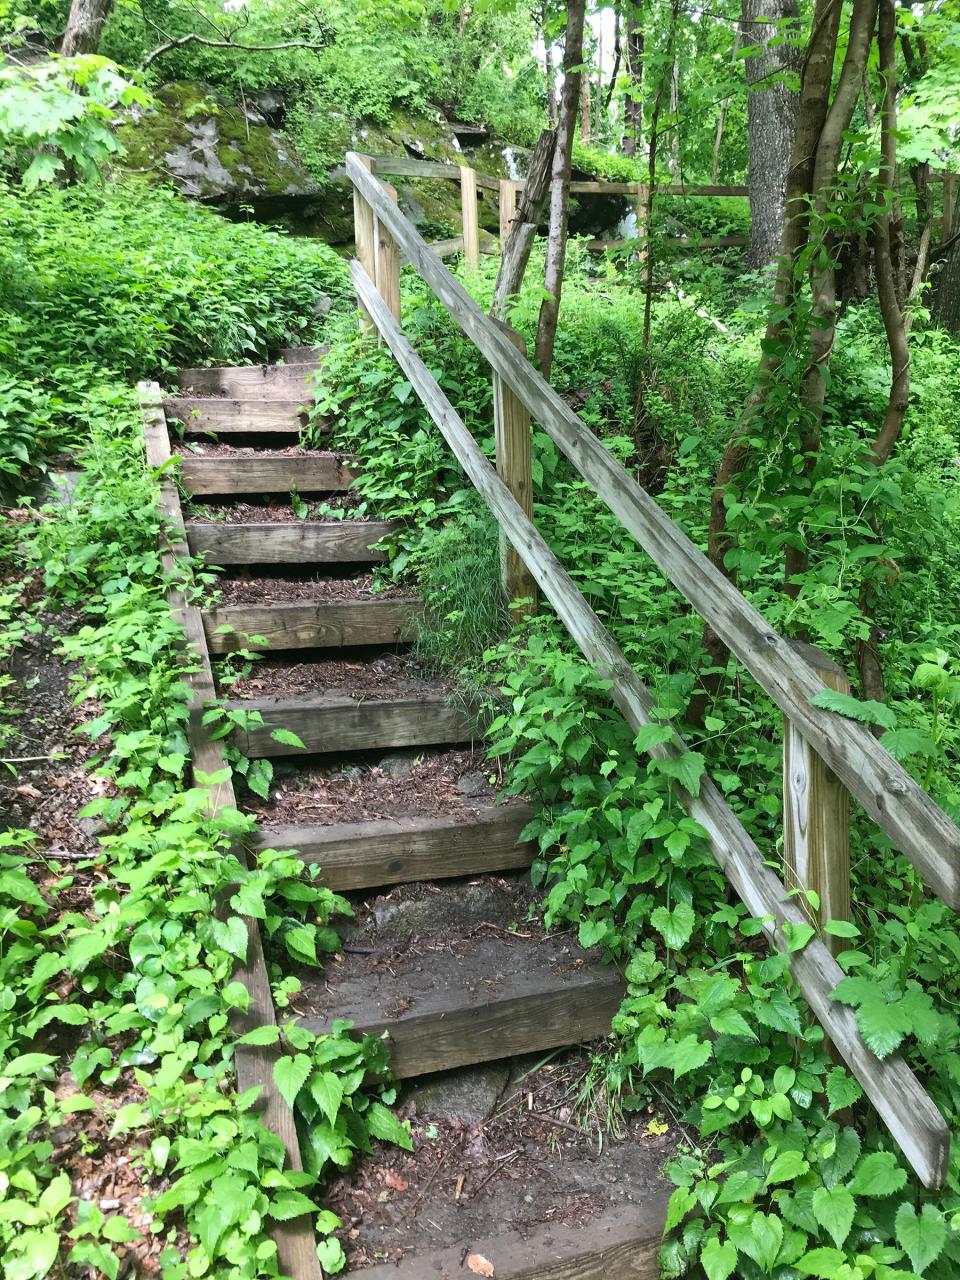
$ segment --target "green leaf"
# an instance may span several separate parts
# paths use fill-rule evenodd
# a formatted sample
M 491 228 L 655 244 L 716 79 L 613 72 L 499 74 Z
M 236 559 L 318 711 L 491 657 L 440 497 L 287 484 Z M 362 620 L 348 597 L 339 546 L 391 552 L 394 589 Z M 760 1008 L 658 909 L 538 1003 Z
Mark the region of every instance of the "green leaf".
M 851 1106 L 863 1096 L 862 1090 L 858 1082 L 842 1067 L 835 1067 L 828 1074 L 826 1088 L 829 1107 L 828 1115 L 837 1111 Z
M 61 1172 L 47 1185 L 39 1199 L 39 1207 L 44 1214 L 51 1219 L 55 1219 L 71 1200 L 72 1196 L 71 1181 L 67 1173 Z
M 27 1053 L 11 1060 L 3 1069 L 3 1075 L 8 1076 L 33 1075 L 42 1071 L 57 1061 L 56 1056 L 38 1053 Z
M 824 689 L 817 693 L 811 701 L 813 705 L 830 710 L 852 719 L 869 724 L 875 723 L 892 730 L 896 721 L 896 713 L 885 704 L 872 700 L 861 701 L 851 696 L 829 689 Z
M 697 1203 L 697 1199 L 693 1191 L 685 1187 L 679 1186 L 674 1189 L 669 1199 L 665 1224 L 663 1230 L 663 1234 L 667 1235 L 680 1224 Z
M 413 1146 L 408 1122 L 402 1122 L 385 1106 L 379 1102 L 373 1102 L 366 1114 L 366 1118 L 369 1130 L 372 1135 L 385 1141 L 391 1142 L 407 1150 L 413 1150 Z
M 652 722 L 641 726 L 634 739 L 635 748 L 639 752 L 648 752 L 654 747 L 670 741 L 674 736 L 675 732 L 670 726 Z
M 886 1197 L 900 1191 L 907 1182 L 907 1174 L 899 1165 L 896 1157 L 892 1152 L 882 1151 L 867 1155 L 858 1163 L 848 1189 L 854 1196 Z
M 347 1263 L 342 1246 L 338 1240 L 329 1237 L 317 1242 L 316 1249 L 317 1255 L 324 1273 L 331 1276 L 339 1274 Z
M 700 1256 L 700 1261 L 708 1280 L 728 1280 L 736 1266 L 738 1256 L 736 1247 L 728 1240 L 721 1243 L 717 1237 L 712 1237 L 703 1245 Z
M 822 1278 L 822 1280 L 833 1280 L 838 1274 L 845 1261 L 843 1253 L 836 1249 L 824 1247 L 811 1250 L 798 1260 L 796 1266 L 805 1275 Z
M 851 922 L 843 920 L 828 920 L 823 927 L 825 932 L 830 935 L 841 938 L 854 938 L 860 936 L 860 931 L 858 927 Z
M 314 1073 L 310 1080 L 310 1093 L 331 1124 L 335 1124 L 343 1099 L 343 1087 L 337 1075 L 331 1071 L 319 1071 Z
M 670 950 L 680 950 L 689 940 L 696 921 L 696 915 L 693 908 L 688 903 L 678 902 L 670 911 L 665 907 L 658 907 L 650 914 L 650 923 L 660 933 Z
M 273 1045 L 279 1042 L 280 1036 L 280 1028 L 273 1024 L 264 1024 L 246 1033 L 237 1039 L 236 1043 L 240 1045 L 263 1046 Z
M 826 1230 L 838 1248 L 842 1246 L 850 1231 L 856 1207 L 853 1195 L 847 1190 L 841 1187 L 830 1189 L 820 1186 L 813 1193 L 813 1209 L 818 1221 Z
M 278 743 L 301 749 L 306 751 L 306 746 L 300 737 L 291 731 L 283 728 L 276 728 L 271 733 L 271 738 Z
M 862 1004 L 856 1009 L 856 1020 L 862 1035 L 869 1048 L 880 1058 L 885 1058 L 897 1049 L 911 1028 L 911 1021 L 908 1013 L 901 1005 L 888 1003 L 877 997 Z
M 308 1213 L 316 1212 L 318 1207 L 304 1194 L 296 1190 L 280 1190 L 270 1201 L 268 1213 L 271 1218 L 281 1221 L 286 1221 Z
M 649 767 L 677 781 L 691 796 L 696 797 L 700 795 L 700 782 L 705 769 L 705 759 L 701 753 L 688 751 L 679 756 L 666 759 L 654 759 Z
M 216 946 L 234 956 L 241 961 L 245 961 L 247 953 L 248 937 L 247 926 L 244 920 L 238 916 L 231 916 L 225 921 L 215 919 L 211 921 L 210 927 Z
M 728 1235 L 738 1250 L 751 1257 L 766 1274 L 772 1271 L 783 1240 L 784 1232 L 782 1222 L 776 1216 L 755 1211 L 745 1223 L 728 1222 Z
M 768 1184 L 792 1181 L 802 1176 L 809 1169 L 809 1165 L 798 1151 L 784 1151 L 777 1155 L 771 1165 L 766 1178 Z
M 898 1208 L 895 1219 L 895 1229 L 897 1241 L 909 1256 L 914 1271 L 921 1274 L 938 1258 L 943 1249 L 947 1235 L 946 1223 L 940 1210 L 930 1203 L 924 1204 L 918 1216 L 912 1204 L 906 1201 Z
M 284 1056 L 276 1061 L 273 1068 L 274 1081 L 288 1106 L 293 1107 L 297 1096 L 307 1079 L 312 1069 L 311 1059 L 305 1054 L 297 1054 L 293 1056 Z

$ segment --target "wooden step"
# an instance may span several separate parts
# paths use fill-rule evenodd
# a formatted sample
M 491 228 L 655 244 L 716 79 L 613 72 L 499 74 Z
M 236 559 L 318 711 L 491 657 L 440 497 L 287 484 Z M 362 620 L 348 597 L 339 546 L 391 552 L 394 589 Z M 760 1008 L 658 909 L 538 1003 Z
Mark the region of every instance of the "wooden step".
M 419 600 L 386 597 L 313 603 L 298 601 L 262 605 L 248 604 L 210 607 L 201 611 L 209 650 L 214 653 L 223 653 L 242 648 L 278 651 L 306 648 L 332 648 L 403 643 L 415 640 L 422 606 Z M 250 636 L 263 638 L 267 644 L 249 644 Z
M 350 458 L 330 453 L 315 452 L 310 454 L 275 457 L 236 455 L 227 457 L 188 455 L 181 456 L 180 478 L 186 490 L 192 494 L 223 494 L 288 493 L 294 485 L 300 493 L 348 490 L 356 476 L 349 466 Z
M 370 546 L 399 527 L 393 522 L 350 520 L 324 522 L 296 521 L 277 523 L 232 524 L 187 520 L 184 525 L 191 554 L 205 554 L 214 565 L 343 563 L 382 562 L 387 558 L 384 552 L 370 550 Z
M 313 399 L 312 374 L 318 366 L 313 362 L 288 365 L 256 365 L 229 367 L 189 368 L 179 371 L 178 384 L 181 389 L 200 395 L 221 395 L 257 399 L 275 399 L 288 400 L 301 395 L 308 399 Z
M 535 842 L 519 842 L 520 833 L 534 815 L 530 805 L 516 802 L 436 817 L 406 817 L 322 826 L 293 825 L 262 828 L 256 838 L 256 847 L 297 851 L 302 862 L 319 865 L 321 882 L 339 892 L 392 884 L 470 875 L 528 867 L 538 854 Z
M 300 364 L 307 363 L 316 365 L 324 354 L 329 350 L 329 346 L 301 346 L 282 348 L 277 354 L 277 358 L 287 364 Z
M 294 399 L 253 400 L 214 396 L 208 398 L 186 397 L 163 400 L 163 405 L 167 420 L 182 423 L 184 435 L 248 433 L 298 433 L 306 420 L 305 401 Z
M 609 1208 L 596 1217 L 576 1226 L 552 1222 L 457 1244 L 453 1247 L 417 1253 L 397 1263 L 389 1262 L 352 1273 L 370 1280 L 462 1280 L 472 1274 L 464 1264 L 465 1250 L 491 1262 L 496 1280 L 660 1280 L 659 1256 L 671 1188 L 653 1188 L 639 1204 Z
M 354 1034 L 388 1035 L 391 1070 L 397 1078 L 406 1078 L 595 1039 L 608 1034 L 626 989 L 618 970 L 603 965 L 569 941 L 552 935 L 535 942 L 497 931 L 479 929 L 470 938 L 454 937 L 446 955 L 412 949 L 390 957 L 390 964 L 376 966 L 376 956 L 351 957 L 326 967 L 321 979 L 302 972 L 303 990 L 294 1003 L 303 1025 L 318 1034 L 328 1032 L 335 1019 L 349 1020 Z
M 470 742 L 476 735 L 475 720 L 462 710 L 447 703 L 443 695 L 427 693 L 359 701 L 331 690 L 323 695 L 305 694 L 301 697 L 268 697 L 227 701 L 228 708 L 260 711 L 264 725 L 236 732 L 232 740 L 246 755 L 261 757 L 272 757 L 303 754 L 301 748 L 277 742 L 270 737 L 272 729 L 289 729 L 302 740 L 308 753 L 329 753 Z

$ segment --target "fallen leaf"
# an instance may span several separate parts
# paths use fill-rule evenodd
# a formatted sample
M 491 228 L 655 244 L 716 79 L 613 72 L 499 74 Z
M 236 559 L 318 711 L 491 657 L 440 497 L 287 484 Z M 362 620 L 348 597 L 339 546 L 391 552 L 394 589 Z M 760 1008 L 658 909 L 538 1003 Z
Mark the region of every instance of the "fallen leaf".
M 409 1185 L 407 1181 L 392 1170 L 387 1170 L 383 1178 L 384 1185 L 393 1190 L 400 1192 L 406 1191 Z
M 484 1277 L 492 1277 L 496 1274 L 494 1266 L 487 1258 L 482 1255 L 476 1253 L 467 1255 L 466 1264 L 469 1270 L 476 1275 Z
M 21 784 L 15 788 L 17 794 L 26 797 L 34 799 L 42 799 L 42 793 L 36 788 L 30 784 Z
M 646 1133 L 653 1136 L 661 1136 L 669 1131 L 669 1124 L 660 1121 L 655 1118 L 649 1121 L 646 1127 Z

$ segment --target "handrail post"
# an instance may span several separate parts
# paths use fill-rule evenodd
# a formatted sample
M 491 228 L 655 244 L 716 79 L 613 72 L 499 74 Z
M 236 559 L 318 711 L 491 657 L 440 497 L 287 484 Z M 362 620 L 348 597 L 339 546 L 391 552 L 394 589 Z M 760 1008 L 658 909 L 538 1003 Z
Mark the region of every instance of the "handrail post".
M 851 912 L 850 870 L 850 832 L 849 793 L 817 752 L 785 716 L 783 758 L 784 826 L 784 882 L 789 889 L 813 890 L 819 897 L 819 909 L 814 908 L 801 892 L 798 903 L 815 926 L 829 920 L 849 920 Z M 829 688 L 848 695 L 851 685 L 843 669 L 815 646 L 799 643 L 792 645 L 798 655 L 814 668 Z M 835 955 L 844 948 L 844 940 L 828 935 L 825 940 Z
M 499 220 L 500 248 L 502 253 L 516 216 L 518 187 L 516 181 L 502 178 L 499 182 Z
M 529 411 L 501 376 L 494 371 L 493 382 L 496 463 L 499 475 L 528 518 L 532 520 L 533 502 L 531 423 Z M 529 599 L 530 603 L 521 609 L 511 611 L 513 622 L 517 624 L 536 613 L 538 596 L 536 582 L 523 560 L 500 530 L 501 580 L 507 603 L 520 599 Z M 501 320 L 495 322 L 522 354 L 526 356 L 526 344 L 523 336 Z
M 401 318 L 400 277 L 400 252 L 396 240 L 381 220 L 376 218 L 376 286 L 395 319 L 399 322 Z M 397 203 L 397 190 L 388 183 L 382 183 L 383 189 L 393 203 Z
M 472 167 L 462 166 L 460 170 L 462 229 L 464 245 L 464 260 L 469 271 L 476 271 L 479 266 L 479 238 L 476 171 Z
M 353 201 L 355 244 L 355 255 L 371 280 L 376 280 L 376 253 L 375 221 L 373 209 L 354 185 L 353 192 Z M 359 320 L 361 332 L 366 332 L 373 328 L 373 323 L 362 303 L 358 301 L 360 315 Z M 368 169 L 372 171 L 372 162 L 369 156 L 358 154 L 356 159 Z

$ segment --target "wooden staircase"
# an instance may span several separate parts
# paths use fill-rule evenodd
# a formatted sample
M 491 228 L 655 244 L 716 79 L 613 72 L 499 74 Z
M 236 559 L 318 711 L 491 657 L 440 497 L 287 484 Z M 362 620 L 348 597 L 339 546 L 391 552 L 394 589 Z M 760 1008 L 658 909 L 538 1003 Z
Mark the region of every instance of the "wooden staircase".
M 233 740 L 248 756 L 282 758 L 286 769 L 398 749 L 440 749 L 470 744 L 478 734 L 477 719 L 439 683 L 414 670 L 410 678 L 367 690 L 336 687 L 345 658 L 364 672 L 385 652 L 403 653 L 416 634 L 419 602 L 401 593 L 374 594 L 357 588 L 357 578 L 386 557 L 376 545 L 394 529 L 390 523 L 358 519 L 301 521 L 275 504 L 291 491 L 325 497 L 347 493 L 355 477 L 352 459 L 335 453 L 294 451 L 319 352 L 289 353 L 286 365 L 182 370 L 181 396 L 157 401 L 153 427 L 147 418 L 148 455 L 155 463 L 171 446 L 181 452 L 179 483 L 190 500 L 219 499 L 220 505 L 180 521 L 189 551 L 221 571 L 225 587 L 251 568 L 282 583 L 314 575 L 324 590 L 294 598 L 227 599 L 203 608 L 192 642 L 214 656 L 249 647 L 264 653 L 251 680 L 218 691 L 228 708 L 260 712 L 263 723 L 238 732 Z M 304 988 L 291 1009 L 316 1033 L 345 1018 L 361 1033 L 387 1036 L 393 1073 L 400 1080 L 582 1042 L 606 1035 L 625 990 L 620 974 L 569 938 L 490 930 L 459 939 L 436 971 L 399 966 L 390 977 L 344 963 L 299 973 Z M 451 881 L 525 869 L 536 850 L 519 838 L 532 813 L 528 804 L 484 797 L 452 814 L 406 813 L 395 817 L 315 823 L 261 822 L 257 846 L 295 851 L 332 889 L 362 895 L 396 884 Z M 495 1276 L 637 1279 L 658 1275 L 655 1260 L 665 1201 L 659 1192 L 631 1215 L 601 1213 L 587 1232 L 525 1233 L 539 1241 L 532 1263 L 521 1230 L 483 1247 L 502 1254 Z M 403 1265 L 396 1275 L 455 1275 L 443 1249 Z M 318 1273 L 288 1241 L 281 1253 L 300 1280 Z M 235 518 L 233 503 L 273 501 L 261 519 Z M 277 728 L 295 733 L 306 749 L 272 737 Z M 188 442 L 205 436 L 207 453 L 193 453 Z M 251 441 L 258 448 L 238 453 L 234 447 Z

